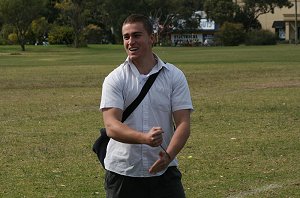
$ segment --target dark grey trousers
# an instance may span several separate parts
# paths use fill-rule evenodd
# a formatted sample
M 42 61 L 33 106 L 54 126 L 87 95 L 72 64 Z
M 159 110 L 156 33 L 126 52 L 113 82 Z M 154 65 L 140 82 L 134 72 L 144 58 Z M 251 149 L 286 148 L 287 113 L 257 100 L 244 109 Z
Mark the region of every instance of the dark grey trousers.
M 120 175 L 110 171 L 106 171 L 105 182 L 106 198 L 185 198 L 185 193 L 181 181 L 181 174 L 177 167 L 169 167 L 165 173 L 161 176 L 141 178 L 135 177 L 129 177 Z

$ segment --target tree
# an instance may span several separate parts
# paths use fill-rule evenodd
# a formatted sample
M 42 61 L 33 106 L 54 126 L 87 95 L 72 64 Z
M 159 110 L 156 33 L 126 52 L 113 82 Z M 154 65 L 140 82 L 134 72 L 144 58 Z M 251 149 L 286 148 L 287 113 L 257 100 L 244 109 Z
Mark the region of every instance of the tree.
M 247 32 L 253 29 L 259 30 L 260 28 L 261 30 L 261 25 L 257 18 L 255 18 L 254 13 L 253 13 L 246 9 L 244 10 L 240 8 L 236 13 L 234 18 L 234 22 L 243 24 L 245 31 Z
M 66 22 L 67 21 L 68 21 L 73 29 L 74 33 L 74 47 L 77 48 L 81 46 L 86 45 L 86 43 L 83 32 L 86 22 L 87 16 L 89 11 L 86 9 L 87 1 L 81 0 L 63 0 L 61 1 L 56 3 L 55 6 L 58 9 L 62 11 L 62 17 L 64 17 Z
M 172 20 L 170 25 L 174 27 L 176 29 L 181 29 L 183 28 L 187 30 L 194 30 L 198 28 L 200 21 L 199 17 L 194 13 L 197 11 L 202 11 L 203 9 L 203 1 L 195 0 L 178 0 L 173 2 L 172 2 L 170 6 L 169 6 L 172 12 L 173 16 Z M 183 24 L 181 23 L 179 22 L 183 22 Z
M 88 38 L 88 42 L 92 42 L 93 44 L 93 40 L 102 43 L 115 43 L 114 37 L 112 34 L 112 28 L 111 30 L 112 24 L 112 20 L 108 12 L 105 0 L 92 0 L 94 1 L 89 1 L 87 6 L 89 10 L 89 14 L 87 18 L 86 35 L 87 33 Z M 110 7 L 109 10 L 111 9 Z
M 167 36 L 178 19 L 183 19 L 190 18 L 195 11 L 202 7 L 202 1 L 196 0 L 163 0 L 165 1 L 157 0 L 145 0 L 141 1 L 131 0 L 104 0 L 102 3 L 104 12 L 102 16 L 106 18 L 107 26 L 109 26 L 117 42 L 121 41 L 121 28 L 123 20 L 130 14 L 135 13 L 143 14 L 149 17 L 152 21 L 154 25 L 155 29 L 157 33 L 157 40 L 160 40 Z
M 45 17 L 49 24 L 51 24 L 55 23 L 55 22 L 59 16 L 60 12 L 60 10 L 55 7 L 55 5 L 57 1 L 58 0 L 47 0 L 46 9 L 42 12 L 42 16 Z
M 180 6 L 179 5 L 180 1 L 172 1 L 168 0 L 170 1 L 163 1 L 165 2 L 161 3 L 158 1 L 149 1 L 148 4 L 149 8 L 148 13 L 149 16 L 152 21 L 154 28 L 154 32 L 156 36 L 156 42 L 159 43 L 164 43 L 170 32 L 173 31 L 174 26 L 179 18 L 179 14 L 180 15 L 177 11 L 177 10 Z
M 220 31 L 216 34 L 217 38 L 218 41 L 219 39 L 219 42 L 226 46 L 237 46 L 243 42 L 245 34 L 244 35 L 243 25 L 241 24 L 226 22 L 225 22 L 220 29 Z
M 244 5 L 241 6 L 241 11 L 239 12 L 248 18 L 248 23 L 243 23 L 245 27 L 246 26 L 249 29 L 257 27 L 258 17 L 264 14 L 270 13 L 274 13 L 274 11 L 276 7 L 280 8 L 287 7 L 289 8 L 293 6 L 293 4 L 288 0 L 244 0 Z
M 221 26 L 225 22 L 233 22 L 234 20 L 234 16 L 239 7 L 231 0 L 206 0 L 204 3 L 204 10 L 207 14 L 207 17 L 213 20 Z
M 257 18 L 261 15 L 268 13 L 274 13 L 274 10 L 276 7 L 281 8 L 286 7 L 290 8 L 294 5 L 288 0 L 244 0 L 244 4 L 243 8 L 246 9 L 250 10 L 254 15 L 255 18 Z
M 193 17 L 196 11 L 203 10 L 203 0 L 167 0 L 163 1 L 157 0 L 149 0 L 143 2 L 147 4 L 143 6 L 148 8 L 146 12 L 153 21 L 157 38 L 157 43 L 161 43 L 169 39 L 169 34 L 175 29 L 179 30 L 183 28 L 191 30 L 195 30 L 198 26 L 200 21 L 197 17 Z
M 41 18 L 33 20 L 31 26 L 31 30 L 34 35 L 35 39 L 35 43 L 37 44 L 43 42 L 45 42 L 46 36 L 48 32 L 49 27 L 49 23 L 48 22 L 45 18 L 46 17 L 41 17 Z
M 33 20 L 39 17 L 39 16 L 41 12 L 45 7 L 45 0 L 1 0 L 0 3 L 0 12 L 2 16 L 4 23 L 9 24 L 11 24 L 15 29 L 18 41 L 21 47 L 22 51 L 25 51 L 26 38 L 26 34 L 27 34 Z
M 1 16 L 1 13 L 0 16 L 0 31 L 1 29 L 3 24 L 3 20 Z
M 128 15 L 134 13 L 138 13 L 147 15 L 150 10 L 150 8 L 146 6 L 148 5 L 148 1 L 146 0 L 142 1 L 130 0 L 103 0 L 102 4 L 103 8 L 105 11 L 102 15 L 106 20 L 106 28 L 110 30 L 112 37 L 112 41 L 113 43 L 118 42 L 120 42 L 122 38 L 121 35 L 121 27 L 124 20 Z
M 146 0 L 141 1 L 131 0 L 95 0 L 88 3 L 89 14 L 87 18 L 87 25 L 92 26 L 90 24 L 100 26 L 103 32 L 109 33 L 108 39 L 113 43 L 121 42 L 122 39 L 121 34 L 121 29 L 122 23 L 126 17 L 130 14 L 136 13 L 143 14 L 149 17 L 154 23 L 159 36 L 163 37 L 167 36 L 172 29 L 172 27 L 177 18 L 185 18 L 186 16 L 191 17 L 194 12 L 198 10 L 202 7 L 203 1 L 195 0 Z M 190 24 L 194 25 L 192 20 Z

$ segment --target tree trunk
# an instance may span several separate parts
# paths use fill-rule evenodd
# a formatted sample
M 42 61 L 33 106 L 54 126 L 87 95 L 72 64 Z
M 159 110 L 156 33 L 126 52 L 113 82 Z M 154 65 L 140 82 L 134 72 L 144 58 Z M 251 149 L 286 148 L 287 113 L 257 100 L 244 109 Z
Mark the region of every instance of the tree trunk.
M 79 36 L 78 31 L 74 30 L 76 31 L 74 37 L 74 46 L 75 48 L 79 48 Z
M 18 40 L 21 47 L 21 50 L 24 51 L 25 51 L 25 45 L 26 41 L 24 33 L 23 35 L 21 31 L 20 33 L 16 34 L 18 35 Z
M 25 44 L 21 43 L 23 44 L 19 44 L 21 45 L 21 50 L 24 51 L 25 51 Z

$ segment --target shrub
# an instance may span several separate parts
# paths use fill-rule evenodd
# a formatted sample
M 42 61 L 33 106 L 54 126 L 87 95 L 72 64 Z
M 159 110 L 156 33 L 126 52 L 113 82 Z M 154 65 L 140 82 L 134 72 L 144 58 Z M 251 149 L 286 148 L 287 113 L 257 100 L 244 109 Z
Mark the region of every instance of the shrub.
M 6 45 L 7 43 L 7 42 L 2 36 L 1 34 L 0 37 L 0 45 Z
M 9 39 L 9 35 L 13 33 L 14 33 L 14 27 L 10 25 L 6 24 L 4 24 L 1 29 L 0 34 L 0 44 L 6 45 L 8 44 L 12 44 L 10 40 Z
M 68 45 L 72 44 L 74 39 L 73 32 L 74 32 L 72 27 L 67 26 L 63 26 L 53 25 L 51 29 L 48 36 L 48 40 L 50 44 L 64 44 Z
M 247 45 L 275 45 L 276 43 L 276 38 L 275 34 L 268 30 L 255 30 L 248 32 L 246 36 L 245 43 Z
M 42 17 L 38 19 L 32 21 L 31 26 L 31 37 L 33 37 L 34 41 L 36 44 L 40 44 L 46 40 L 46 38 L 45 38 L 48 32 L 49 26 L 49 24 L 45 17 Z
M 106 39 L 104 30 L 100 27 L 94 24 L 89 24 L 89 25 L 85 27 L 84 32 L 84 36 L 89 44 L 95 44 L 104 43 L 108 43 L 107 39 Z
M 17 44 L 18 42 L 18 38 L 16 33 L 12 33 L 8 35 L 8 39 L 11 43 L 12 44 Z
M 243 43 L 245 34 L 244 32 L 243 25 L 239 23 L 235 23 L 225 22 L 222 26 L 219 31 L 216 35 L 217 40 L 216 41 L 226 46 L 236 46 L 242 43 Z

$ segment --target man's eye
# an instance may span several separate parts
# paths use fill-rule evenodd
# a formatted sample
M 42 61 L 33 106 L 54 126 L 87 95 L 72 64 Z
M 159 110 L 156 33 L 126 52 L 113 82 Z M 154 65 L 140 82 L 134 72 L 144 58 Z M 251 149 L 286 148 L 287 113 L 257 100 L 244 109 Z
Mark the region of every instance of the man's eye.
M 129 38 L 129 36 L 123 36 L 124 41 L 125 40 L 128 40 Z

